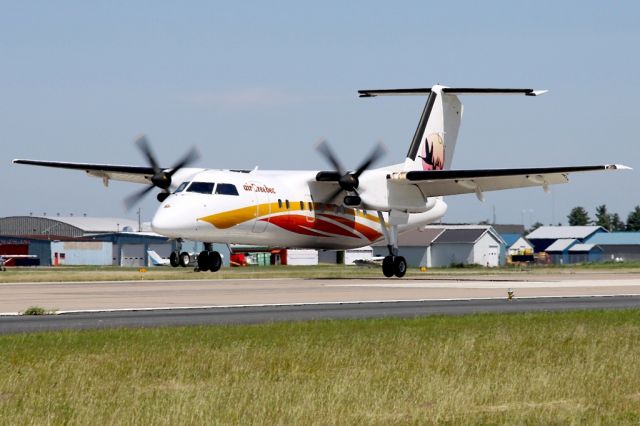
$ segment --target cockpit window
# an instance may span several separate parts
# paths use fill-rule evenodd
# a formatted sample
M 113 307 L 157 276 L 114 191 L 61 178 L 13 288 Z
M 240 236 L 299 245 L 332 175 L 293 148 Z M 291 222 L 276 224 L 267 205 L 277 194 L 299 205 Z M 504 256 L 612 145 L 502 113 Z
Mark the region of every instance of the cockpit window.
M 175 191 L 175 193 L 178 193 L 183 191 L 190 182 L 186 181 L 180 184 Z
M 233 195 L 238 196 L 239 194 L 237 190 L 235 185 L 227 183 L 219 183 L 216 188 L 215 194 L 229 195 Z
M 212 194 L 214 186 L 214 183 L 210 182 L 195 182 L 195 181 L 191 183 L 191 185 L 187 188 L 187 192 L 191 192 L 205 194 Z

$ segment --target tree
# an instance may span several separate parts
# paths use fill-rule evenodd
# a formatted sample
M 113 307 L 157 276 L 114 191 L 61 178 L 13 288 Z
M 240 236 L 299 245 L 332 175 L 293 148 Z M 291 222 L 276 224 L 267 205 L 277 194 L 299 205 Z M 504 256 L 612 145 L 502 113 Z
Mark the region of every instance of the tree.
M 596 207 L 596 218 L 595 225 L 600 226 L 610 231 L 612 230 L 612 217 L 607 211 L 606 205 L 605 204 Z
M 573 208 L 570 213 L 567 217 L 570 226 L 582 226 L 589 225 L 591 222 L 587 211 L 583 207 L 579 206 Z
M 626 230 L 629 231 L 640 231 L 640 206 L 636 206 L 633 211 L 629 214 L 627 219 Z
M 611 229 L 609 229 L 613 232 L 625 231 L 625 224 L 620 218 L 618 214 L 619 213 L 615 213 L 611 215 Z

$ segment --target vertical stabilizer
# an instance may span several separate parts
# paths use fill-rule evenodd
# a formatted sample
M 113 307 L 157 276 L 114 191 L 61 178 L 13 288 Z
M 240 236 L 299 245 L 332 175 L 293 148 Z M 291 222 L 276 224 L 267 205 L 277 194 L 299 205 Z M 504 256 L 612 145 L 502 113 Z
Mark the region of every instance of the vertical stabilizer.
M 462 115 L 462 105 L 457 96 L 443 93 L 443 86 L 433 86 L 430 92 L 407 155 L 405 162 L 405 170 L 441 170 L 450 168 L 455 148 Z

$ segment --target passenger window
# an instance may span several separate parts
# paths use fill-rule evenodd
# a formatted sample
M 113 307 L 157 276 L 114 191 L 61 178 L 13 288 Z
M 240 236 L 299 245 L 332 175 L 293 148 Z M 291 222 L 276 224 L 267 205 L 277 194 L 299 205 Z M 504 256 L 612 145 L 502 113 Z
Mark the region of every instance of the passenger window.
M 184 181 L 178 186 L 174 193 L 178 193 L 183 191 L 190 182 L 188 181 Z
M 303 210 L 304 210 L 305 206 L 303 201 L 300 201 L 300 209 Z
M 214 183 L 208 182 L 192 182 L 190 186 L 187 188 L 187 192 L 199 193 L 204 194 L 212 194 L 214 186 Z
M 285 200 L 286 209 L 290 209 L 290 205 L 289 200 Z
M 283 204 L 281 199 L 278 199 L 278 205 L 280 209 L 282 208 Z
M 235 186 L 236 185 L 225 183 L 219 183 L 216 187 L 215 193 L 217 194 L 228 195 L 233 195 L 238 196 L 239 194 Z
M 308 208 L 311 212 L 313 209 L 313 204 L 312 202 L 308 202 Z

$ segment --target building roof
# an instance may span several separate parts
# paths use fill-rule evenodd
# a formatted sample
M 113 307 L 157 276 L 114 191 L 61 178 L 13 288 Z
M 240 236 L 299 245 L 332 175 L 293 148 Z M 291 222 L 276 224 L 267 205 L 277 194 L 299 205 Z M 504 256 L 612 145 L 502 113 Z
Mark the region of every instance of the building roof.
M 510 247 L 511 246 L 516 243 L 519 239 L 524 238 L 519 234 L 500 234 L 500 235 L 505 242 L 506 245 Z
M 137 221 L 125 218 L 103 217 L 71 216 L 66 216 L 64 217 L 55 217 L 54 219 L 71 225 L 83 230 L 84 232 L 89 233 L 118 232 L 131 232 L 138 231 L 139 226 Z
M 81 237 L 84 233 L 80 228 L 55 219 L 44 217 L 22 216 L 13 216 L 9 217 L 0 218 L 0 235 L 15 236 L 28 236 L 36 238 L 40 237 L 47 239 L 58 239 L 66 237 Z
M 575 244 L 579 241 L 576 239 L 559 239 L 553 243 L 545 249 L 545 252 L 562 252 L 566 250 L 574 244 Z
M 531 243 L 524 237 L 520 237 L 508 246 L 511 248 L 514 247 L 517 243 L 518 245 L 519 246 L 526 246 L 532 249 L 533 247 Z
M 605 229 L 599 226 L 541 226 L 526 236 L 528 240 L 536 239 L 548 239 L 552 240 L 557 239 L 584 239 L 598 232 L 607 232 Z
M 428 226 L 422 229 L 412 230 L 398 235 L 398 245 L 406 247 L 409 246 L 425 247 L 430 245 L 445 229 L 444 227 L 432 227 Z M 371 245 L 373 246 L 386 246 L 384 239 Z
M 574 245 L 569 249 L 569 252 L 573 253 L 574 252 L 589 252 L 593 250 L 595 248 L 600 250 L 598 251 L 603 251 L 597 245 L 593 244 L 583 244 L 579 243 Z
M 474 229 L 446 229 L 435 239 L 434 243 L 474 243 L 487 232 L 486 228 Z
M 525 231 L 524 225 L 516 224 L 493 224 L 492 226 L 498 234 L 502 235 L 505 234 L 513 234 L 524 235 Z
M 640 232 L 613 232 L 609 233 L 598 233 L 590 237 L 586 242 L 590 244 L 605 245 L 640 245 Z

